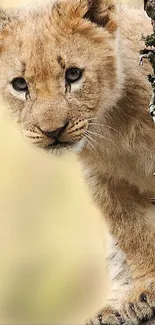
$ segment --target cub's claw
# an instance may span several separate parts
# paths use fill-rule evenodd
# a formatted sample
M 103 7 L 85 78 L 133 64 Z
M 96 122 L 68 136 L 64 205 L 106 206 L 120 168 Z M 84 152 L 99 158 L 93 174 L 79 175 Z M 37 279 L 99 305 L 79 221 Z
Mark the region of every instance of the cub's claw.
M 97 314 L 94 318 L 95 319 L 91 319 L 85 324 L 88 325 L 121 325 L 127 323 L 124 321 L 126 320 L 122 318 L 119 312 L 113 309 L 109 306 L 110 307 L 106 307 Z
M 151 284 L 148 288 L 148 289 L 135 292 L 133 292 L 133 297 L 131 292 L 131 295 L 128 301 L 124 302 L 121 313 L 123 316 L 127 321 L 132 321 L 134 325 L 135 324 L 140 324 L 141 321 L 150 320 L 154 317 L 155 317 L 155 285 Z
M 155 281 L 150 281 L 143 284 L 136 286 L 131 291 L 127 298 L 122 302 L 120 310 L 115 310 L 110 306 L 106 307 L 102 310 L 92 319 L 87 322 L 86 325 L 140 325 L 144 322 L 154 320 L 149 324 L 155 325 Z

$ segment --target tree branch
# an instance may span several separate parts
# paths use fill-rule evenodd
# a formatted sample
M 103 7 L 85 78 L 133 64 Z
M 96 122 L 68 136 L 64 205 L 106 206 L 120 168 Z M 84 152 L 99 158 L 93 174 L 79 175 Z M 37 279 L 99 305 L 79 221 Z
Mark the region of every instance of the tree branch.
M 148 76 L 148 79 L 151 84 L 152 88 L 152 97 L 151 99 L 149 109 L 150 107 L 150 113 L 153 119 L 153 120 L 155 124 L 155 0 L 144 0 L 144 9 L 151 20 L 151 23 L 153 27 L 153 34 L 149 35 L 145 37 L 143 36 L 142 38 L 145 42 L 146 47 L 144 50 L 140 51 L 140 63 L 142 66 L 143 62 L 144 57 L 145 58 L 149 60 L 152 66 L 153 70 L 153 74 Z
M 155 316 L 152 320 L 147 321 L 143 321 L 139 324 L 142 325 L 155 325 Z

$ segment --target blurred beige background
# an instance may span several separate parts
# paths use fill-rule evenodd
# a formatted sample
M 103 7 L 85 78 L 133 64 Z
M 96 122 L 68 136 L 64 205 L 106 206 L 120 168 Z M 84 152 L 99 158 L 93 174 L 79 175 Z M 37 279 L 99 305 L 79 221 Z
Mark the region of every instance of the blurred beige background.
M 84 319 L 91 315 L 103 305 L 108 287 L 108 280 L 106 275 L 104 258 L 106 249 L 104 244 L 105 232 L 105 226 L 98 211 L 92 203 L 82 179 L 80 168 L 76 161 L 75 157 L 70 155 L 58 158 L 50 157 L 42 152 L 28 146 L 24 141 L 16 125 L 11 121 L 6 112 L 5 105 L 0 101 L 0 145 L 1 149 L 0 172 L 0 206 L 1 210 L 0 217 L 0 323 L 24 323 L 83 324 Z M 13 6 L 21 3 L 21 0 L 1 0 L 0 4 L 6 7 Z M 141 1 L 135 0 L 137 5 Z

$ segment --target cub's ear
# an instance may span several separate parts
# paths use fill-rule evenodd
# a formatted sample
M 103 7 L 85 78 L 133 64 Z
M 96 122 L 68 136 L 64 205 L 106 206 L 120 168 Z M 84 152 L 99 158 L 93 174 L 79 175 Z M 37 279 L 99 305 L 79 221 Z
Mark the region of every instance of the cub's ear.
M 4 10 L 0 8 L 0 32 L 2 30 L 4 26 L 8 23 L 9 18 L 7 14 Z
M 3 10 L 1 7 L 0 9 L 0 31 L 4 29 L 3 28 L 14 20 L 16 20 L 18 16 L 18 11 L 16 9 L 10 10 Z
M 0 53 L 2 49 L 3 42 L 5 39 L 7 35 L 6 28 L 8 24 L 9 26 L 9 17 L 5 11 L 6 10 L 4 10 L 0 8 Z
M 62 25 L 62 30 L 66 30 L 66 28 L 71 28 L 73 29 L 77 27 L 82 18 L 95 25 L 99 27 L 103 27 L 111 33 L 115 32 L 117 28 L 117 21 L 116 6 L 115 4 L 117 0 L 57 0 L 52 6 L 52 16 L 57 23 L 60 30 Z
M 2 48 L 3 42 L 5 40 L 9 33 L 12 27 L 11 23 L 17 20 L 18 15 L 18 11 L 16 9 L 10 10 L 3 10 L 1 7 L 0 10 L 0 53 Z
M 117 14 L 116 1 L 114 0 L 87 0 L 88 5 L 88 9 L 84 16 L 82 17 L 101 27 L 104 27 L 109 30 L 108 31 L 112 33 L 116 31 L 117 29 Z

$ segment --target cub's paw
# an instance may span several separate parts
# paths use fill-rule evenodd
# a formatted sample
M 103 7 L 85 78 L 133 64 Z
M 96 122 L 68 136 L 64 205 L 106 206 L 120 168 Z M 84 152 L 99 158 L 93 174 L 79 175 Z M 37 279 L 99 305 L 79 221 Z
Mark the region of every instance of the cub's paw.
M 132 291 L 131 294 L 125 302 L 123 303 L 121 313 L 126 320 L 129 321 L 133 322 L 133 324 L 140 324 L 141 321 L 150 320 L 155 317 L 155 284 L 152 283 L 152 284 L 147 287 L 145 284 L 142 289 L 139 288 Z
M 96 314 L 96 316 L 92 319 L 88 320 L 86 323 L 86 325 L 117 325 L 126 324 L 126 323 L 125 319 L 122 318 L 119 312 L 113 309 L 113 308 L 109 306 L 107 307 L 106 307 L 102 310 Z

